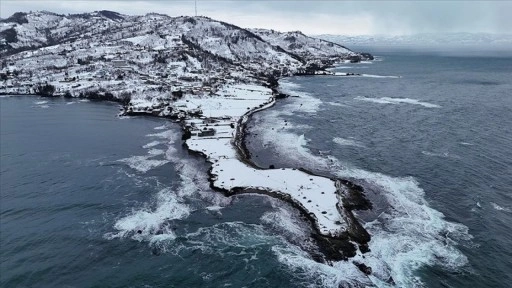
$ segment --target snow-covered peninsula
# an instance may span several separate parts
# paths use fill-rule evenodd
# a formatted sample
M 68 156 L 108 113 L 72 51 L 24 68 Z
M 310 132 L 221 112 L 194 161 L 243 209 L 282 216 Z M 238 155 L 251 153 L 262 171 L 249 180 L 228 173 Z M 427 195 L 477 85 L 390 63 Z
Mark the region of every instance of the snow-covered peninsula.
M 338 44 L 309 37 L 299 32 L 283 33 L 271 30 L 255 29 L 249 30 L 205 17 L 171 17 L 155 13 L 142 16 L 128 16 L 109 11 L 101 11 L 66 16 L 44 11 L 29 13 L 17 13 L 0 22 L 1 94 L 36 94 L 44 96 L 78 97 L 122 102 L 124 115 L 150 115 L 175 119 L 182 124 L 184 145 L 192 152 L 203 155 L 211 165 L 208 176 L 213 188 L 227 195 L 239 193 L 263 193 L 287 201 L 300 210 L 314 225 L 318 242 L 327 260 L 342 260 L 367 251 L 370 235 L 361 227 L 351 209 L 367 209 L 372 206 L 366 199 L 362 188 L 342 179 L 333 179 L 313 174 L 305 170 L 267 167 L 258 167 L 252 163 L 244 145 L 245 124 L 255 112 L 271 107 L 277 99 L 288 96 L 279 92 L 278 79 L 286 76 L 308 74 L 334 75 L 325 69 L 336 63 L 347 61 L 354 62 L 372 59 L 371 55 L 352 51 Z

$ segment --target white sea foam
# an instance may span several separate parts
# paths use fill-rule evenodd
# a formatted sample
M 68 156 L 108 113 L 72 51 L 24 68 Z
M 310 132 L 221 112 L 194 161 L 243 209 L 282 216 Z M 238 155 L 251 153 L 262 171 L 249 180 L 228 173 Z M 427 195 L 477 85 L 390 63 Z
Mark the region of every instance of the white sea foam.
M 35 101 L 34 104 L 39 105 L 43 105 L 48 103 L 48 101 L 44 101 L 46 100 L 42 101 Z
M 155 156 L 160 155 L 166 154 L 165 153 L 165 151 L 161 149 L 150 149 L 148 150 L 148 154 Z
M 294 99 L 286 102 L 286 110 L 289 113 L 316 113 L 319 109 L 322 102 L 320 99 L 316 98 L 309 94 L 304 92 L 297 91 L 301 86 L 286 80 L 280 80 L 279 83 L 280 90 L 289 95 L 294 96 L 298 96 L 300 100 Z
M 285 235 L 291 237 L 305 239 L 309 236 L 307 227 L 305 227 L 305 223 L 291 211 L 286 207 L 282 205 L 277 205 L 273 204 L 275 210 L 264 213 L 261 219 L 263 223 L 270 226 L 274 229 L 278 231 L 280 235 Z
M 402 77 L 400 76 L 386 75 L 382 75 L 366 74 L 362 74 L 359 76 L 363 77 L 374 78 L 388 78 L 397 79 Z
M 436 157 L 444 158 L 461 159 L 461 157 L 457 155 L 451 154 L 447 152 L 438 153 L 434 152 L 426 151 L 421 151 L 421 153 L 427 156 Z
M 252 131 L 256 132 L 261 139 L 265 147 L 270 146 L 276 149 L 278 154 L 282 156 L 283 160 L 288 160 L 297 163 L 307 162 L 308 163 L 315 163 L 311 165 L 321 166 L 327 168 L 324 161 L 313 156 L 309 150 L 305 145 L 307 145 L 307 140 L 303 134 L 299 135 L 290 131 L 295 130 L 292 125 L 283 126 L 279 124 L 282 121 L 267 121 L 259 120 L 264 122 L 259 125 L 255 125 Z M 280 119 L 279 116 L 282 112 L 278 112 L 274 110 L 271 110 L 266 113 L 266 118 L 276 119 Z
M 224 207 L 216 205 L 212 206 L 209 206 L 205 208 L 207 210 L 213 212 L 220 212 L 220 209 L 221 211 Z
M 424 197 L 425 193 L 414 178 L 410 177 L 398 178 L 354 168 L 341 169 L 336 173 L 339 177 L 360 179 L 378 188 L 380 194 L 384 196 L 389 205 L 374 221 L 364 224 L 372 236 L 370 244 L 371 252 L 365 256 L 369 259 L 374 258 L 373 262 L 383 262 L 389 269 L 389 273 L 398 285 L 408 287 L 416 285 L 419 280 L 414 276 L 417 269 L 424 265 L 439 265 L 446 268 L 455 270 L 467 264 L 467 258 L 455 247 L 455 243 L 468 241 L 472 238 L 469 234 L 467 226 L 446 221 L 442 213 L 429 207 Z
M 171 161 L 165 160 L 150 159 L 154 156 L 153 155 L 150 155 L 146 156 L 134 156 L 118 160 L 120 162 L 122 162 L 126 164 L 131 168 L 136 170 L 142 173 L 145 173 L 152 169 L 166 164 L 170 162 Z
M 144 145 L 144 146 L 141 147 L 146 149 L 154 147 L 162 143 L 163 142 L 157 141 L 153 141 L 149 143 Z
M 153 167 L 147 167 L 151 161 L 162 161 L 156 163 L 168 163 L 175 160 L 176 170 L 179 171 L 179 184 L 175 186 L 162 189 L 157 193 L 155 198 L 141 207 L 133 210 L 127 215 L 116 221 L 114 225 L 115 232 L 106 234 L 105 237 L 109 239 L 129 237 L 138 241 L 146 241 L 151 245 L 160 246 L 173 240 L 176 236 L 171 224 L 172 220 L 183 219 L 189 216 L 193 208 L 189 204 L 185 204 L 185 199 L 189 199 L 193 195 L 200 195 L 211 194 L 216 195 L 211 197 L 203 197 L 207 200 L 216 199 L 216 197 L 224 197 L 219 193 L 212 193 L 209 189 L 208 183 L 204 177 L 199 177 L 199 174 L 204 173 L 186 159 L 180 159 L 174 155 L 176 151 L 173 147 L 174 143 L 170 143 L 169 149 L 165 153 L 166 160 L 148 160 L 148 157 L 154 156 L 135 156 L 127 158 L 129 163 L 132 159 L 138 160 L 142 158 L 143 167 L 134 165 L 136 169 L 144 172 Z M 207 201 L 208 205 L 221 205 L 223 201 Z M 164 153 L 161 149 L 157 155 L 161 155 Z
M 336 102 L 326 102 L 325 104 L 333 106 L 342 107 L 349 107 L 348 105 Z
M 180 136 L 171 129 L 160 133 L 147 135 L 149 137 L 162 138 L 162 140 L 153 141 L 143 146 L 149 154 L 141 156 L 134 156 L 119 160 L 127 164 L 132 168 L 140 172 L 144 173 L 154 168 L 167 163 L 172 163 L 179 174 L 179 178 L 172 187 L 161 188 L 162 184 L 154 185 L 149 185 L 148 180 L 152 178 L 135 174 L 131 178 L 135 183 L 140 182 L 146 190 L 158 189 L 156 195 L 148 202 L 138 207 L 134 208 L 126 215 L 117 220 L 114 226 L 114 232 L 105 234 L 106 239 L 123 238 L 130 238 L 137 241 L 143 241 L 162 252 L 166 252 L 172 244 L 177 235 L 174 229 L 174 221 L 188 217 L 193 210 L 209 207 L 213 212 L 214 208 L 218 211 L 230 203 L 231 198 L 224 197 L 221 193 L 211 191 L 206 175 L 206 170 L 197 166 L 195 160 L 187 159 L 179 156 L 176 147 Z M 168 145 L 166 150 L 152 148 L 165 143 Z M 205 163 L 199 159 L 197 163 Z
M 166 125 L 162 125 L 162 126 L 155 127 L 154 130 L 164 130 L 168 128 Z
M 304 285 L 308 287 L 360 287 L 371 286 L 372 282 L 354 265 L 349 261 L 335 262 L 332 266 L 327 264 L 319 263 L 310 258 L 309 255 L 298 247 L 292 245 L 284 246 L 274 246 L 272 250 L 277 257 L 278 261 L 285 265 L 287 268 L 293 272 L 294 276 L 302 280 Z M 312 285 L 313 282 L 317 285 Z
M 330 171 L 338 177 L 347 179 L 356 179 L 376 192 L 388 204 L 379 204 L 381 213 L 370 222 L 363 224 L 372 236 L 370 250 L 361 261 L 372 268 L 373 274 L 368 278 L 358 270 L 346 264 L 351 262 L 336 262 L 333 267 L 343 266 L 343 269 L 332 269 L 323 264 L 309 263 L 306 256 L 295 253 L 291 256 L 289 251 L 278 251 L 279 260 L 288 266 L 317 271 L 329 286 L 336 286 L 340 283 L 355 281 L 364 283 L 369 279 L 378 287 L 387 287 L 386 282 L 391 275 L 398 287 L 412 287 L 421 285 L 421 279 L 416 276 L 416 272 L 420 267 L 438 265 L 450 270 L 456 270 L 467 264 L 467 259 L 456 247 L 456 243 L 465 243 L 472 238 L 466 226 L 446 221 L 442 213 L 429 207 L 425 197 L 425 192 L 413 177 L 393 177 L 348 166 L 332 156 L 314 156 L 307 147 L 308 142 L 305 136 L 277 126 L 283 116 L 291 112 L 285 108 L 283 111 L 267 111 L 264 118 L 258 118 L 260 122 L 255 128 L 265 144 L 274 147 L 279 155 L 285 154 L 285 158 L 306 169 Z M 379 98 L 381 99 L 363 98 L 382 103 L 409 103 L 432 107 L 439 106 L 410 99 Z M 351 139 L 341 139 L 337 141 L 346 144 L 358 144 L 345 141 Z
M 383 104 L 399 104 L 403 103 L 415 105 L 420 105 L 427 108 L 440 108 L 441 106 L 434 104 L 426 102 L 422 102 L 416 99 L 404 98 L 393 98 L 389 97 L 375 98 L 371 98 L 359 96 L 353 99 L 357 100 L 376 103 Z
M 172 137 L 176 135 L 176 132 L 173 130 L 167 130 L 157 133 L 149 134 L 146 136 L 151 137 L 156 137 L 165 139 L 169 139 L 174 138 Z
M 114 228 L 119 232 L 106 235 L 108 239 L 130 237 L 135 240 L 142 241 L 154 237 L 158 237 L 152 240 L 163 240 L 174 239 L 175 237 L 172 227 L 169 226 L 169 221 L 187 217 L 190 213 L 189 207 L 182 202 L 169 188 L 159 191 L 155 199 L 156 207 L 144 207 L 138 210 L 134 210 L 128 215 L 120 219 L 115 223 Z
M 493 202 L 490 202 L 490 203 L 495 210 L 500 211 L 508 212 L 512 212 L 512 210 L 511 209 L 507 207 L 503 207 Z
M 336 137 L 332 140 L 337 144 L 343 146 L 353 146 L 358 147 L 365 148 L 365 146 L 359 142 L 353 139 L 349 139 L 338 137 Z

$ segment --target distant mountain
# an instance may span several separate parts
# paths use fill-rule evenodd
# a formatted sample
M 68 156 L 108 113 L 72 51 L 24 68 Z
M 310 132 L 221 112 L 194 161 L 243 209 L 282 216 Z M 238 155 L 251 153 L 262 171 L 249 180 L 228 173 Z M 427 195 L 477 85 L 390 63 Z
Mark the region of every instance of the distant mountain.
M 314 36 L 322 39 L 342 44 L 363 47 L 376 47 L 429 48 L 441 48 L 445 47 L 458 48 L 484 47 L 491 48 L 507 48 L 512 49 L 512 34 L 499 34 L 477 33 L 441 33 L 437 34 L 429 33 L 424 34 L 406 35 L 400 36 L 378 35 L 346 36 L 348 35 L 332 35 L 326 34 Z

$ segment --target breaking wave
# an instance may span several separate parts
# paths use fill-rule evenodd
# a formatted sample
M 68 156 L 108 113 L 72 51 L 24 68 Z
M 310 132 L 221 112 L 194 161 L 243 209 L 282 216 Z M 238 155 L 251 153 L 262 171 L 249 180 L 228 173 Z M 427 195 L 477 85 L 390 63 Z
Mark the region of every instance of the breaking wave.
M 388 78 L 397 79 L 402 77 L 400 76 L 384 75 L 365 74 L 361 74 L 361 77 L 376 78 Z
M 278 255 L 287 255 L 279 259 L 291 269 L 304 269 L 318 271 L 323 279 L 328 279 L 328 286 L 343 285 L 355 281 L 362 285 L 368 285 L 368 281 L 379 287 L 388 287 L 390 276 L 399 287 L 422 286 L 422 280 L 415 274 L 420 267 L 437 265 L 449 270 L 455 271 L 465 266 L 468 262 L 467 258 L 457 249 L 457 245 L 468 243 L 472 237 L 464 225 L 447 221 L 442 213 L 428 206 L 425 196 L 425 192 L 413 177 L 394 177 L 353 167 L 332 156 L 317 155 L 311 152 L 304 134 L 294 131 L 291 124 L 284 128 L 277 126 L 292 109 L 296 109 L 301 99 L 289 98 L 285 101 L 293 102 L 285 105 L 282 111 L 271 110 L 264 112 L 266 116 L 257 118 L 261 123 L 254 128 L 263 141 L 274 148 L 278 155 L 284 155 L 298 166 L 314 171 L 325 171 L 340 178 L 351 179 L 363 185 L 370 195 L 375 195 L 383 200 L 376 209 L 379 215 L 366 216 L 364 225 L 373 237 L 369 244 L 371 252 L 366 253 L 359 261 L 372 268 L 372 274 L 368 278 L 349 262 L 338 262 L 331 266 L 315 263 L 305 255 L 294 253 L 291 257 L 288 250 L 278 249 Z M 377 99 L 395 104 L 401 102 L 438 107 L 433 104 L 401 99 L 397 100 Z M 338 142 L 345 144 L 358 144 L 343 139 L 338 139 Z M 292 96 L 294 91 L 288 91 Z M 294 86 L 287 84 L 288 88 Z
M 490 203 L 495 210 L 500 211 L 508 212 L 512 212 L 512 210 L 511 209 L 507 207 L 503 207 L 493 202 L 490 202 Z
M 434 157 L 447 158 L 457 159 L 461 159 L 461 157 L 457 155 L 451 154 L 447 152 L 439 153 L 427 151 L 421 151 L 422 154 L 428 156 Z
M 188 206 L 182 203 L 182 200 L 177 197 L 173 194 L 171 189 L 167 188 L 158 192 L 155 201 L 155 207 L 143 207 L 137 210 L 134 209 L 129 215 L 120 219 L 114 224 L 114 228 L 119 232 L 107 234 L 107 239 L 122 238 L 128 236 L 137 241 L 147 240 L 154 241 L 154 237 L 161 240 L 175 239 L 175 235 L 169 221 L 178 219 L 182 219 L 186 217 L 190 214 L 190 210 Z
M 204 172 L 191 161 L 180 156 L 175 146 L 179 144 L 180 135 L 174 130 L 167 130 L 159 133 L 146 135 L 150 137 L 164 139 L 153 141 L 143 146 L 147 151 L 148 155 L 128 157 L 117 161 L 126 163 L 130 167 L 143 174 L 152 169 L 171 162 L 178 173 L 178 182 L 171 186 L 162 188 L 158 185 L 152 188 L 159 190 L 149 202 L 133 208 L 128 213 L 117 220 L 113 226 L 115 232 L 106 233 L 104 237 L 108 239 L 123 238 L 130 238 L 137 241 L 144 241 L 152 245 L 161 245 L 173 240 L 177 237 L 175 233 L 174 221 L 187 218 L 193 210 L 198 209 L 190 199 L 198 198 L 202 201 L 199 205 L 222 208 L 230 201 L 219 193 L 213 193 L 210 188 Z M 140 175 L 133 175 L 134 181 L 144 181 L 147 177 Z M 167 144 L 167 150 L 155 149 L 154 146 Z M 157 130 L 162 130 L 160 125 Z
M 365 146 L 359 142 L 353 139 L 349 139 L 338 137 L 336 137 L 332 140 L 337 144 L 343 146 L 351 146 L 365 148 Z
M 153 141 L 149 143 L 144 145 L 145 146 L 141 146 L 146 149 L 148 148 L 151 148 L 155 146 L 159 145 L 163 142 L 157 141 Z
M 118 161 L 126 164 L 131 168 L 138 171 L 138 172 L 145 173 L 157 167 L 159 167 L 168 163 L 169 163 L 169 161 L 164 159 L 165 160 L 152 159 L 150 159 L 156 155 L 154 155 L 148 154 L 150 155 L 138 156 L 133 156 L 131 157 L 118 160 Z
M 418 100 L 414 99 L 406 98 L 393 98 L 389 97 L 373 98 L 359 96 L 353 99 L 357 100 L 376 103 L 383 104 L 399 104 L 403 103 L 415 105 L 419 105 L 428 108 L 440 108 L 441 106 L 434 104 L 426 102 L 422 102 Z
M 336 102 L 326 102 L 325 104 L 333 106 L 342 107 L 349 107 L 348 105 Z

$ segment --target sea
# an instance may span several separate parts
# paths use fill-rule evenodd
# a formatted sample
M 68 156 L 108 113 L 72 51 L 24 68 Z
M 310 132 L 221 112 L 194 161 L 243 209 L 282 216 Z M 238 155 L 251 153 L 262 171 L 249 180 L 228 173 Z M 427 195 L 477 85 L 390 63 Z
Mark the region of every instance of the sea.
M 372 268 L 372 274 L 366 277 L 350 260 L 333 263 L 317 263 L 311 255 L 317 248 L 311 238 L 312 226 L 298 211 L 283 201 L 262 195 L 225 196 L 211 189 L 207 180 L 208 163 L 201 157 L 187 153 L 182 145 L 180 125 L 170 120 L 151 117 L 120 117 L 118 104 L 74 99 L 50 99 L 31 96 L 1 96 L 0 101 L 0 287 L 410 287 L 511 287 L 512 274 L 512 56 L 491 53 L 470 54 L 417 51 L 371 51 L 377 56 L 375 61 L 339 64 L 332 71 L 356 74 L 352 76 L 306 76 L 285 78 L 280 81 L 280 89 L 291 97 L 278 100 L 273 107 L 253 115 L 248 125 L 247 146 L 255 163 L 261 166 L 304 168 L 321 175 L 348 179 L 364 187 L 366 195 L 373 202 L 373 210 L 355 212 L 372 237 L 363 262 Z

